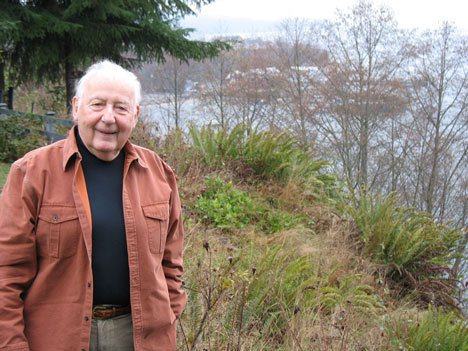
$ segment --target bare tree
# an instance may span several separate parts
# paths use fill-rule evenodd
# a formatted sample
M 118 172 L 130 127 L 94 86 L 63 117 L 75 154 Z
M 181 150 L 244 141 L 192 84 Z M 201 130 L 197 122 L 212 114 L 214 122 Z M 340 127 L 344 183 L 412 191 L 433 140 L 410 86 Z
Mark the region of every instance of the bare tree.
M 320 108 L 317 84 L 320 72 L 315 65 L 321 62 L 324 58 L 324 52 L 313 45 L 310 40 L 311 23 L 305 20 L 293 19 L 282 23 L 280 27 L 280 35 L 272 46 L 272 51 L 275 55 L 275 65 L 278 69 L 280 79 L 276 79 L 275 83 L 280 91 L 278 95 L 278 107 L 282 115 L 282 126 L 293 133 L 303 145 L 309 144 L 316 139 L 316 131 L 314 117 Z
M 226 129 L 230 126 L 231 121 L 233 117 L 233 113 L 231 107 L 228 102 L 228 77 L 234 72 L 234 59 L 233 52 L 225 51 L 215 58 L 204 62 L 201 66 L 200 81 L 197 86 L 196 93 L 199 102 L 198 107 L 205 116 L 205 120 L 209 115 L 209 121 L 215 121 L 221 128 Z
M 404 41 L 399 38 L 400 34 L 390 11 L 384 7 L 376 8 L 370 1 L 360 1 L 347 12 L 338 11 L 337 21 L 326 25 L 322 33 L 322 39 L 327 51 L 329 59 L 325 65 L 317 64 L 323 76 L 322 88 L 321 92 L 325 107 L 322 112 L 319 125 L 322 136 L 332 147 L 340 164 L 351 191 L 371 188 L 380 172 L 376 149 L 383 124 L 390 118 L 400 115 L 405 108 L 401 97 L 402 82 L 400 70 L 406 57 Z M 370 166 L 375 165 L 371 173 Z
M 241 123 L 249 130 L 255 130 L 263 128 L 268 121 L 275 106 L 276 86 L 272 84 L 271 79 L 277 71 L 274 67 L 271 67 L 271 58 L 269 47 L 260 41 L 257 45 L 245 45 L 238 48 L 235 53 L 235 65 L 236 69 L 228 76 L 227 97 L 227 102 L 233 113 L 233 118 L 236 124 Z
M 151 83 L 150 93 L 147 97 L 146 103 L 152 106 L 156 113 L 163 123 L 164 130 L 176 129 L 180 129 L 185 121 L 183 114 L 183 106 L 189 99 L 188 91 L 190 82 L 189 75 L 189 64 L 181 61 L 171 56 L 167 56 L 165 63 L 157 65 L 152 73 L 150 73 Z
M 426 33 L 417 45 L 417 54 L 409 67 L 411 110 L 414 125 L 413 132 L 414 145 L 409 153 L 413 175 L 407 175 L 406 191 L 412 191 L 413 205 L 432 214 L 439 220 L 455 220 L 454 214 L 455 206 L 459 217 L 464 202 L 454 202 L 459 192 L 466 193 L 461 185 L 467 183 L 468 119 L 467 105 L 468 101 L 468 47 L 465 39 L 459 36 L 453 26 L 446 23 L 439 30 Z

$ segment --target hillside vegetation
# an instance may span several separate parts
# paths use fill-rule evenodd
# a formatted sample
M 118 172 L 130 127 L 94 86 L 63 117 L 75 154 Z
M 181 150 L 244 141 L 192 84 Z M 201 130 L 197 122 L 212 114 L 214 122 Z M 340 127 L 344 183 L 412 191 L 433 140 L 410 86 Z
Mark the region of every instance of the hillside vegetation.
M 433 221 L 427 214 L 397 207 L 396 194 L 385 198 L 368 196 L 353 200 L 343 191 L 337 176 L 327 173 L 327 164 L 286 134 L 267 132 L 251 133 L 239 126 L 229 132 L 209 127 L 191 128 L 187 137 L 175 132 L 162 140 L 158 150 L 177 171 L 185 215 L 186 236 L 185 257 L 186 272 L 184 280 L 189 300 L 179 325 L 179 350 L 468 350 L 468 331 L 460 310 L 460 292 L 449 268 L 455 254 L 462 232 Z

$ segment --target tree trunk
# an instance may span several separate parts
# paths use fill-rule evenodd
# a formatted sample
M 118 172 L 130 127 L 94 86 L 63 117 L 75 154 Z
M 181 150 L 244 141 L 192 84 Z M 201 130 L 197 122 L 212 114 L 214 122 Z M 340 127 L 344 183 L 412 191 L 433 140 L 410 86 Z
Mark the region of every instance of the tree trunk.
M 13 110 L 14 108 L 14 88 L 10 86 L 8 89 L 8 98 L 7 105 L 8 109 Z
M 64 46 L 65 70 L 65 76 L 66 98 L 66 105 L 68 114 L 71 115 L 72 111 L 72 104 L 71 104 L 75 91 L 75 84 L 76 74 L 74 65 L 71 61 L 70 58 L 72 50 L 71 51 L 70 45 L 66 40 Z
M 223 130 L 227 130 L 227 120 L 225 114 L 225 109 L 224 102 L 225 104 L 224 97 L 224 88 L 225 84 L 224 77 L 225 79 L 224 63 L 225 62 L 221 61 L 220 74 L 220 82 L 219 99 L 220 117 L 221 125 L 221 129 Z
M 178 62 L 173 59 L 172 58 L 173 77 L 173 81 L 174 103 L 174 116 L 175 128 L 177 131 L 180 127 L 180 113 L 179 98 L 178 100 L 179 94 L 179 82 L 178 71 L 179 69 Z
M 441 56 L 440 67 L 439 81 L 437 93 L 437 110 L 435 119 L 432 123 L 435 129 L 433 155 L 431 167 L 426 194 L 425 202 L 426 206 L 426 211 L 434 215 L 434 195 L 436 183 L 438 175 L 439 164 L 439 160 L 441 136 L 441 121 L 443 117 L 442 105 L 444 98 L 444 86 L 446 85 L 445 78 L 446 60 L 445 56 L 446 52 L 445 46 Z
M 72 112 L 72 107 L 71 103 L 74 95 L 75 81 L 75 77 L 73 64 L 67 59 L 65 61 L 65 73 L 66 95 L 66 103 L 67 111 L 70 115 Z
M 5 75 L 4 77 L 5 71 L 5 66 L 4 62 L 0 61 L 0 103 L 2 103 L 6 100 L 4 100 L 5 88 Z
M 359 144 L 360 150 L 360 168 L 358 176 L 359 178 L 359 186 L 361 191 L 365 191 L 367 187 L 368 179 L 368 154 L 369 132 L 369 121 L 366 115 L 361 122 L 360 129 L 360 140 Z

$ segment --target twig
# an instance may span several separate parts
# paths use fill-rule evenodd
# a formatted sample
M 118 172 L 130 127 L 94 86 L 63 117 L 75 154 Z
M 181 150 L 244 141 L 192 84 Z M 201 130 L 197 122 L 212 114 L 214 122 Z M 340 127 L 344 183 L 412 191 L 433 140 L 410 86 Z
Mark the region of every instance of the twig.
M 183 324 L 181 319 L 179 319 L 179 323 L 180 329 L 184 339 L 184 344 L 186 347 L 186 349 L 190 351 L 189 347 L 188 342 L 185 331 L 183 327 Z

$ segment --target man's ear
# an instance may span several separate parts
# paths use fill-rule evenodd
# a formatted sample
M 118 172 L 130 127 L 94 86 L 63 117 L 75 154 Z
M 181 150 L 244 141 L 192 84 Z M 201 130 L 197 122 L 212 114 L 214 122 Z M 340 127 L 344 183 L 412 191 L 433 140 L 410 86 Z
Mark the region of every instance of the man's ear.
M 133 129 L 136 125 L 140 114 L 140 105 L 137 105 L 136 108 L 135 117 L 134 115 L 133 124 Z
M 77 122 L 78 116 L 78 110 L 79 100 L 77 96 L 74 96 L 72 100 L 72 111 L 73 119 L 76 123 Z

